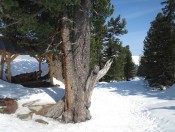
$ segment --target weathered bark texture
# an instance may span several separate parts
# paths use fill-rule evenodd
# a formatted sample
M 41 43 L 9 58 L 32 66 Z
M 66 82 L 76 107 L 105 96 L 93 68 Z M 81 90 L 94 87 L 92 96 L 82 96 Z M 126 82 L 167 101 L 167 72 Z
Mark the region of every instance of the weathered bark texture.
M 53 66 L 53 54 L 52 53 L 48 54 L 50 53 L 46 54 L 46 58 L 49 62 L 49 71 L 50 81 L 51 85 L 54 85 L 53 78 L 53 68 L 52 70 Z
M 95 68 L 89 75 L 89 69 L 90 47 L 90 37 L 89 18 L 90 0 L 81 0 L 81 4 L 76 7 L 74 19 L 75 27 L 74 26 L 75 31 L 75 35 L 74 38 L 75 42 L 71 44 L 69 35 L 70 35 L 68 24 L 68 19 L 65 15 L 62 22 L 61 34 L 61 38 L 62 44 L 61 43 L 62 55 L 62 59 L 64 70 L 65 90 L 64 111 L 62 115 L 62 120 L 67 123 L 72 122 L 76 123 L 79 122 L 83 122 L 90 119 L 91 117 L 89 109 L 91 103 L 90 102 L 91 95 L 96 82 L 97 81 L 102 77 L 103 77 L 110 67 L 112 62 L 113 61 L 108 61 L 104 68 L 104 69 L 99 71 L 99 67 L 95 67 Z M 52 113 L 56 113 L 54 112 L 60 109 L 59 108 L 55 109 L 57 107 L 53 107 L 55 108 L 47 112 L 47 116 L 48 115 Z
M 89 18 L 88 14 L 89 12 L 90 4 L 90 0 L 86 1 L 82 0 L 80 5 L 77 8 L 75 12 L 75 16 L 74 20 L 75 24 L 75 41 L 73 45 L 70 43 L 69 32 L 69 28 L 65 19 L 63 22 L 63 26 L 61 30 L 62 39 L 63 61 L 64 69 L 65 85 L 66 89 L 65 102 L 65 109 L 62 117 L 63 121 L 68 122 L 81 122 L 85 121 L 91 117 L 87 117 L 89 114 L 88 108 L 86 106 L 86 100 L 85 91 L 86 81 L 88 77 L 89 71 L 89 57 L 90 43 L 90 39 Z
M 59 80 L 64 83 L 63 74 L 62 70 L 63 72 L 62 68 L 62 64 L 60 60 L 56 59 L 55 60 L 54 58 L 53 63 L 52 73 L 51 73 L 53 77 L 57 79 L 58 80 Z
M 60 101 L 56 103 L 57 104 L 50 107 L 43 109 L 41 113 L 42 113 L 43 116 L 43 113 L 46 117 L 50 117 L 55 119 L 60 120 L 60 116 L 61 116 L 64 110 L 64 102 L 65 101 L 61 100 Z

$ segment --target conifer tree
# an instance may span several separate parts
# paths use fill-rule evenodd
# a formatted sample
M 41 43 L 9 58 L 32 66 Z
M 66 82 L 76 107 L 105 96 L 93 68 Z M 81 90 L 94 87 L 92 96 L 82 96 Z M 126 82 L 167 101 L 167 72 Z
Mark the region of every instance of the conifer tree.
M 159 13 L 157 16 L 155 21 L 153 21 L 150 30 L 148 32 L 147 36 L 144 41 L 144 56 L 145 62 L 144 64 L 146 76 L 147 79 L 155 80 L 158 76 L 162 75 L 165 70 L 166 69 L 162 69 L 165 67 L 164 64 L 165 63 L 163 59 L 164 58 L 164 54 L 162 53 L 164 49 L 164 46 L 166 46 L 166 45 L 162 45 L 162 43 L 164 40 L 164 35 L 163 37 L 164 33 L 159 31 L 163 30 L 160 28 L 164 27 L 164 18 L 162 13 Z
M 144 41 L 144 54 L 142 64 L 145 74 L 146 78 L 149 82 L 151 86 L 155 86 L 166 85 L 172 85 L 175 79 L 174 78 L 174 67 L 175 69 L 174 60 L 175 60 L 174 55 L 174 25 L 175 27 L 174 22 L 175 6 L 174 5 L 175 1 L 173 0 L 168 0 L 164 2 L 161 4 L 165 4 L 165 7 L 161 10 L 163 10 L 163 13 L 158 13 L 155 20 L 151 23 L 151 27 L 148 32 L 147 36 Z
M 144 67 L 145 69 L 145 62 L 144 57 L 141 57 L 140 62 L 140 64 L 137 70 L 137 74 L 136 75 L 141 77 L 145 77 L 146 76 L 145 71 Z
M 165 17 L 166 25 L 165 24 L 167 38 L 165 44 L 168 45 L 167 50 L 166 48 L 167 53 L 166 52 L 164 53 L 169 55 L 167 55 L 167 61 L 166 59 L 167 67 L 166 65 L 167 70 L 167 74 L 168 78 L 175 82 L 175 1 L 173 0 L 167 0 L 161 3 L 165 6 L 162 10 Z
M 135 68 L 134 64 L 132 60 L 132 55 L 129 49 L 129 46 L 124 47 L 126 48 L 126 52 L 125 61 L 124 69 L 125 79 L 128 81 L 134 77 L 135 75 Z
M 117 37 L 119 36 L 127 33 L 127 30 L 125 28 L 126 24 L 126 20 L 124 19 L 121 20 L 120 14 L 119 16 L 114 19 L 115 18 L 111 18 L 109 22 L 108 21 L 107 30 L 107 36 L 105 37 L 104 48 L 103 55 L 103 59 L 106 60 L 112 58 L 113 58 L 113 63 L 110 69 L 106 75 L 103 79 L 103 80 L 108 81 L 115 80 L 119 80 L 119 77 L 120 79 L 123 78 L 118 76 L 120 76 L 120 73 L 118 73 L 123 71 L 121 67 L 123 64 L 123 62 L 122 47 L 123 49 L 122 44 L 118 38 Z M 118 71 L 116 70 L 117 68 L 118 70 Z M 121 75 L 123 75 L 122 73 Z
M 107 33 L 106 22 L 107 17 L 111 16 L 114 10 L 114 8 L 110 1 L 111 0 L 92 0 L 92 8 L 90 16 L 91 16 L 91 46 L 90 55 L 91 53 L 90 60 L 90 69 L 92 69 L 97 63 L 101 68 L 102 66 L 102 54 L 101 52 L 103 48 L 103 41 Z

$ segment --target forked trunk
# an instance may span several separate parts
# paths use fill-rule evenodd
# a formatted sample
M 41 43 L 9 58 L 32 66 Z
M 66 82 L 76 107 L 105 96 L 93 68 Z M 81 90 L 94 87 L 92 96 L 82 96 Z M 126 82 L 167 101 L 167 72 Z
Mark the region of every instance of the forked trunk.
M 63 18 L 61 32 L 61 39 L 62 43 L 61 47 L 62 51 L 62 61 L 64 69 L 65 91 L 64 105 L 63 109 L 64 108 L 62 116 L 62 120 L 67 123 L 72 122 L 76 123 L 79 122 L 83 122 L 90 119 L 91 117 L 89 109 L 91 103 L 90 101 L 92 92 L 96 82 L 97 81 L 106 74 L 106 73 L 109 69 L 111 65 L 112 61 L 108 61 L 104 68 L 103 69 L 99 71 L 99 67 L 95 67 L 93 71 L 89 74 L 90 41 L 89 17 L 90 1 L 92 0 L 81 0 L 80 6 L 79 4 L 75 12 L 74 22 L 75 24 L 74 30 L 75 28 L 75 42 L 73 43 L 70 42 L 68 22 L 68 18 L 66 16 Z M 59 110 L 59 105 L 56 105 L 51 108 L 52 110 L 48 111 L 46 115 L 50 117 L 59 118 L 60 114 L 62 113 L 58 112 L 57 113 L 60 113 L 56 116 L 51 113 L 56 113 L 52 111 L 54 110 L 52 109 Z M 60 102 L 56 103 L 59 104 Z
M 75 24 L 75 41 L 73 45 L 70 43 L 69 34 L 69 30 L 67 26 L 66 17 L 64 18 L 63 25 L 61 30 L 62 38 L 63 63 L 64 69 L 65 85 L 66 89 L 65 104 L 65 109 L 62 118 L 65 122 L 80 122 L 85 121 L 90 118 L 88 109 L 86 106 L 86 97 L 85 92 L 86 83 L 89 73 L 89 60 L 90 40 L 89 18 L 88 13 L 89 12 L 90 0 L 84 1 L 82 0 L 81 4 L 78 6 L 75 12 L 75 16 L 74 20 Z

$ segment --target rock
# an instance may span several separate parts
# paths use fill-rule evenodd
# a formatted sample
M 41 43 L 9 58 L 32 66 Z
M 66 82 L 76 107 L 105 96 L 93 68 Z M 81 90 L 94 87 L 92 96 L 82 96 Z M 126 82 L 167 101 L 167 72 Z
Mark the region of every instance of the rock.
M 50 107 L 54 106 L 54 104 L 39 105 L 34 105 L 35 103 L 39 101 L 40 100 L 36 100 L 29 102 L 21 105 L 24 107 L 28 107 L 30 111 L 36 114 L 37 115 L 45 116 L 45 115 Z
M 33 115 L 33 112 L 31 112 L 27 114 L 18 114 L 17 117 L 22 120 L 25 121 L 31 120 Z
M 42 110 L 43 108 L 43 106 L 41 105 L 35 105 L 31 106 L 28 106 L 28 107 L 30 110 L 35 112 L 36 113 Z
M 49 123 L 41 119 L 37 119 L 34 121 L 40 123 L 45 124 L 49 124 Z
M 3 99 L 0 99 L 0 113 L 6 114 L 10 114 L 15 113 L 18 107 L 18 105 L 15 99 L 7 98 Z
M 31 111 L 37 115 L 39 115 L 44 116 L 46 112 L 49 108 L 53 106 L 53 104 L 49 104 L 45 105 L 34 105 L 28 106 L 29 110 Z
M 38 99 L 33 101 L 32 101 L 22 104 L 23 107 L 26 107 L 31 106 L 35 103 L 40 101 L 40 99 Z

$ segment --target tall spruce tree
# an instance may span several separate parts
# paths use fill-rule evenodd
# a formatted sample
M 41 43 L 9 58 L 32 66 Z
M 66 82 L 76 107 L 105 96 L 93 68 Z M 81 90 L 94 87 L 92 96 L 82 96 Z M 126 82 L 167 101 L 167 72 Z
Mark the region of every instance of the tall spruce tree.
M 125 79 L 128 81 L 134 77 L 136 72 L 135 71 L 135 66 L 132 60 L 132 55 L 129 49 L 129 46 L 124 47 L 126 48 L 126 52 L 125 61 L 124 69 Z
M 168 45 L 167 50 L 167 51 L 169 55 L 168 57 L 167 55 L 167 67 L 166 65 L 167 69 L 167 76 L 175 82 L 175 1 L 173 0 L 166 0 L 165 2 L 161 2 L 163 3 L 161 4 L 165 6 L 162 10 L 165 17 L 166 25 L 166 31 L 167 37 L 166 44 Z
M 144 54 L 142 64 L 145 74 L 146 78 L 152 86 L 168 85 L 172 85 L 175 79 L 174 78 L 174 67 L 175 69 L 174 60 L 174 36 L 174 17 L 175 7 L 174 5 L 175 1 L 173 0 L 168 0 L 164 2 L 161 4 L 165 4 L 165 7 L 163 9 L 163 13 L 158 13 L 155 20 L 151 23 L 151 27 L 148 32 L 147 36 L 144 41 Z
M 137 70 L 137 71 L 136 75 L 141 77 L 145 77 L 146 76 L 145 71 L 144 67 L 145 69 L 145 62 L 144 57 L 141 57 L 140 62 L 140 64 Z
M 147 36 L 144 41 L 144 58 L 145 62 L 144 64 L 146 76 L 147 79 L 152 79 L 150 80 L 156 81 L 158 76 L 162 75 L 164 71 L 166 71 L 164 64 L 165 63 L 163 49 L 164 51 L 164 46 L 166 46 L 167 45 L 162 45 L 162 43 L 164 40 L 164 32 L 161 32 L 162 29 L 160 28 L 164 27 L 164 17 L 162 13 L 159 13 L 157 16 L 155 21 L 153 21 L 150 30 L 148 32 Z

